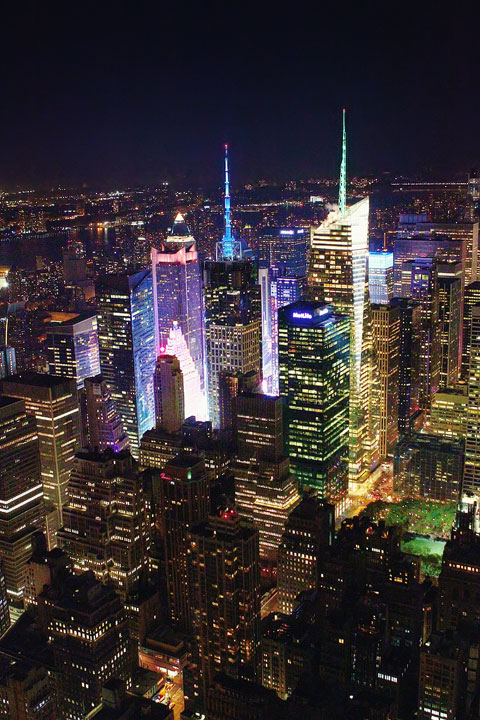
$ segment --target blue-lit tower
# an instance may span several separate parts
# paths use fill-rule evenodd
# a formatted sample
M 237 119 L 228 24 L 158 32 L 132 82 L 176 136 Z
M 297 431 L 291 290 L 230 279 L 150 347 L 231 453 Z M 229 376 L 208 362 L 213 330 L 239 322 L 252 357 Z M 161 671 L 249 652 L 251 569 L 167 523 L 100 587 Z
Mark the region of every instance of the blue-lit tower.
M 225 189 L 224 194 L 224 234 L 221 242 L 217 244 L 217 260 L 233 260 L 241 257 L 241 243 L 235 239 L 232 232 L 231 219 L 230 183 L 229 178 L 228 151 L 228 145 L 225 143 L 225 178 L 224 185 Z

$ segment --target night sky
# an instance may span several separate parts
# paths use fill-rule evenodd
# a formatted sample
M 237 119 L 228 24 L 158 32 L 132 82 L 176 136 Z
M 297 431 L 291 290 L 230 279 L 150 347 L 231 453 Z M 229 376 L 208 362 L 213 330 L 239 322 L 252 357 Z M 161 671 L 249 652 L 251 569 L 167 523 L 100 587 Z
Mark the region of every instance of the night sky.
M 384 171 L 450 176 L 480 165 L 480 55 L 478 2 L 450 4 L 448 13 L 441 12 L 439 2 L 301 2 L 161 2 L 95 2 L 15 2 L 0 16 L 0 187 L 87 183 L 112 187 L 169 180 L 180 186 L 220 182 L 222 142 L 231 143 L 232 184 L 262 178 L 276 179 L 336 176 L 340 141 L 341 107 L 347 107 L 350 175 Z

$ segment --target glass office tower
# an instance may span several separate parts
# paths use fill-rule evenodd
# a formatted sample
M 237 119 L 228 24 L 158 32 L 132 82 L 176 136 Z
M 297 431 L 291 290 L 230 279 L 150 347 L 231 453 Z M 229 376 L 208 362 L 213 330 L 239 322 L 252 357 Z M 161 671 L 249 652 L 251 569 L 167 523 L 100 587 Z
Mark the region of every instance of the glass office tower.
M 393 252 L 380 251 L 382 252 L 369 252 L 369 290 L 371 303 L 376 304 L 388 304 L 393 297 Z
M 284 398 L 286 414 L 286 452 L 290 457 L 293 470 L 301 487 L 311 487 L 316 489 L 321 497 L 330 499 L 340 510 L 344 502 L 348 487 L 349 397 L 349 368 L 350 322 L 347 316 L 334 314 L 330 307 L 318 302 L 298 302 L 279 309 L 279 362 L 280 394 Z
M 185 413 L 187 417 L 193 415 L 199 420 L 204 421 L 207 417 L 205 363 L 205 327 L 200 266 L 194 238 L 190 234 L 182 216 L 177 216 L 172 232 L 160 249 L 152 248 L 151 254 L 157 355 L 165 352 L 167 346 L 177 343 L 182 349 L 182 356 L 178 357 L 185 381 L 189 378 L 196 383 L 196 387 L 185 387 Z M 171 346 L 168 352 L 175 354 Z M 190 370 L 193 362 L 194 372 Z
M 155 415 L 153 385 L 153 376 L 156 360 L 152 276 L 150 271 L 144 270 L 131 275 L 125 274 L 106 276 L 97 280 L 96 289 L 101 370 L 104 378 L 110 387 L 116 407 L 121 416 L 130 444 L 132 454 L 137 458 L 140 441 L 144 433 L 155 425 Z
M 97 325 L 97 318 L 95 313 L 83 313 L 72 319 L 59 323 L 51 323 L 46 330 L 48 342 L 47 354 L 49 373 L 53 375 L 75 378 L 78 390 L 82 389 L 86 378 L 95 376 L 100 373 L 100 364 Z
M 349 315 L 351 336 L 350 349 L 350 482 L 364 481 L 378 460 L 378 429 L 372 409 L 377 393 L 373 391 L 376 380 L 373 361 L 371 324 L 369 315 L 368 272 L 368 233 L 369 199 L 365 198 L 346 209 L 343 214 L 334 211 L 317 229 L 312 229 L 307 294 L 310 300 L 329 304 L 337 313 Z

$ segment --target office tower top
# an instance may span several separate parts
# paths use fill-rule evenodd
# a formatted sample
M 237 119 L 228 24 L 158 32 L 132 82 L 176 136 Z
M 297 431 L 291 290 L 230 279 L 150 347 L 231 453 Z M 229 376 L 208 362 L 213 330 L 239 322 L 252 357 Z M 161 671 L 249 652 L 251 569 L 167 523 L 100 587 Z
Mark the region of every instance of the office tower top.
M 97 318 L 95 313 L 83 313 L 72 319 L 57 323 L 50 323 L 46 330 L 48 347 L 47 356 L 50 374 L 67 377 L 75 379 L 79 390 L 83 388 L 85 378 L 97 375 L 100 371 L 100 362 L 97 326 Z
M 371 303 L 378 304 L 388 304 L 393 297 L 393 253 L 384 251 L 379 252 L 369 252 L 369 291 Z
M 180 245 L 184 244 L 190 246 L 195 242 L 194 238 L 191 234 L 187 223 L 184 217 L 180 212 L 175 217 L 173 225 L 169 233 L 166 238 L 166 245 Z
M 231 219 L 230 186 L 228 156 L 228 145 L 225 145 L 225 180 L 224 203 L 224 234 L 221 242 L 217 244 L 217 260 L 234 260 L 241 257 L 241 243 L 234 238 L 232 230 Z
M 259 240 L 259 251 L 260 267 L 275 268 L 279 276 L 285 276 L 291 278 L 305 277 L 307 272 L 306 261 L 309 231 L 307 227 L 284 226 L 280 227 L 268 227 L 263 230 Z
M 115 406 L 110 389 L 102 375 L 85 379 L 86 412 L 87 434 L 88 444 L 91 449 L 97 448 L 102 453 L 108 446 L 117 452 L 128 448 L 129 444 L 128 438 L 125 433 L 122 420 Z
M 147 269 L 133 274 L 108 275 L 98 279 L 96 287 L 101 372 L 111 390 L 113 400 L 122 419 L 125 431 L 128 436 L 132 453 L 137 457 L 140 440 L 145 432 L 154 426 L 155 422 L 153 388 L 153 375 L 156 359 L 152 275 Z
M 71 379 L 29 372 L 24 372 L 1 381 L 2 394 L 24 399 L 27 414 L 35 416 L 37 426 L 40 450 L 41 471 L 44 497 L 45 501 L 56 509 L 59 523 L 62 521 L 62 510 L 68 499 L 68 481 L 75 453 L 80 443 L 80 435 L 79 412 L 76 382 Z
M 164 354 L 158 357 L 154 375 L 155 416 L 157 429 L 162 429 L 168 433 L 179 432 L 185 418 L 184 384 L 183 375 L 178 358 L 173 355 Z
M 281 398 L 258 393 L 241 392 L 233 400 L 234 424 L 238 456 L 244 459 L 269 460 L 274 461 L 279 460 L 283 455 L 284 450 L 283 443 L 283 415 Z

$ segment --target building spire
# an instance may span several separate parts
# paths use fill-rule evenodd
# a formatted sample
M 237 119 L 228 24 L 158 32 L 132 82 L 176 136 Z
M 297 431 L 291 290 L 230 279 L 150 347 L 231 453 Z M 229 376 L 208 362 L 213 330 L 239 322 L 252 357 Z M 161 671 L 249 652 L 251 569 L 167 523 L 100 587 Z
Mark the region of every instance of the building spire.
M 231 223 L 230 196 L 229 170 L 228 163 L 228 145 L 225 143 L 225 184 L 224 207 L 224 222 L 225 226 L 224 231 L 224 235 L 222 240 L 223 250 L 223 255 L 224 259 L 233 259 L 233 241 Z
M 343 110 L 343 125 L 342 148 L 339 189 L 339 211 L 341 217 L 346 213 L 346 137 L 345 114 L 345 107 Z

